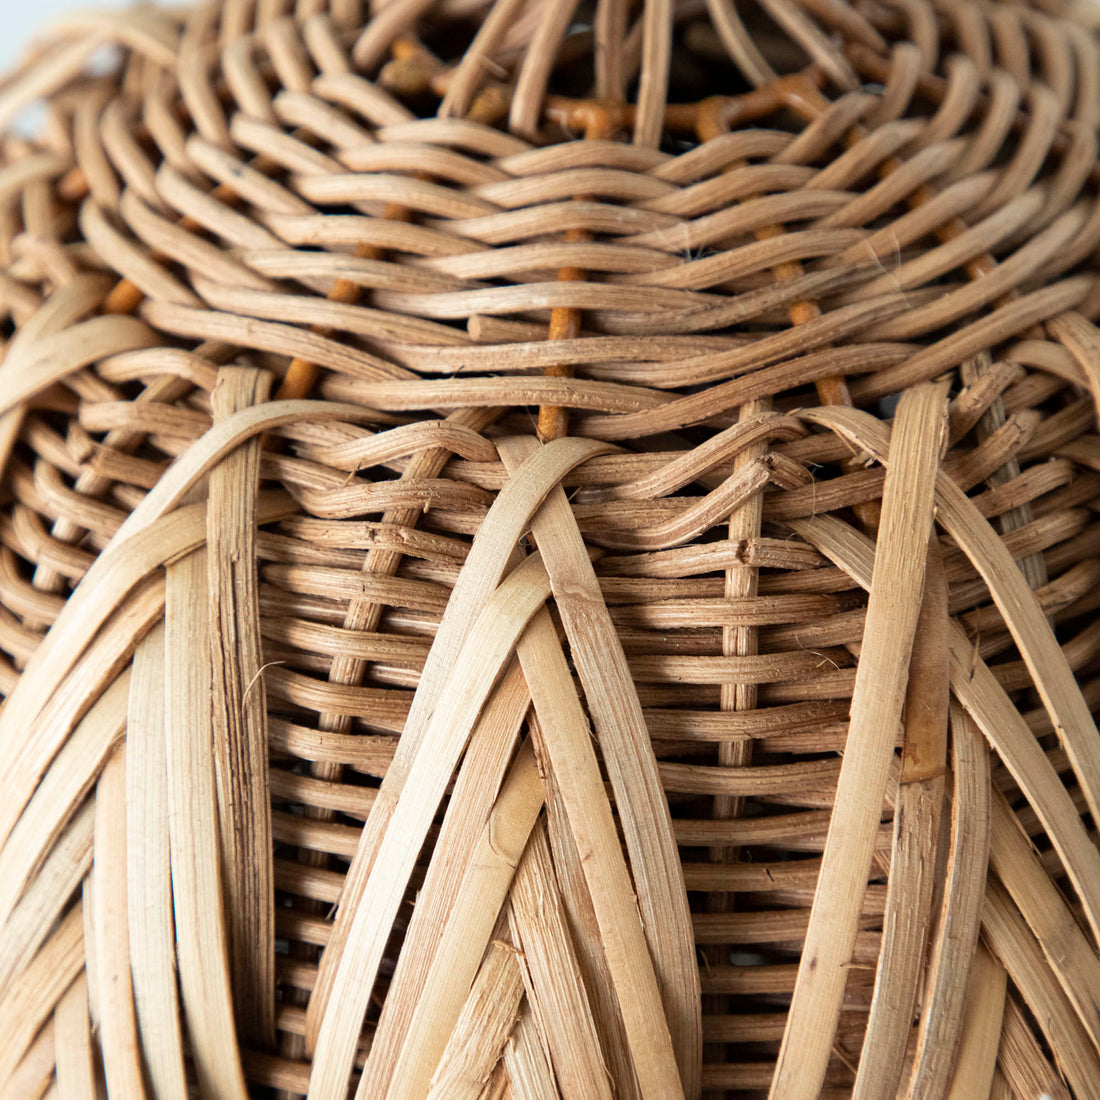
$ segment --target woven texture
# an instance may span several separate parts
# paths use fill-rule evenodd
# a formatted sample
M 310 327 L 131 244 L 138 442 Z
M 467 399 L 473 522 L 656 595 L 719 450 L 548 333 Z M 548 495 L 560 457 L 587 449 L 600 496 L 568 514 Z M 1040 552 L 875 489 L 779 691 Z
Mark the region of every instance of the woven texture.
M 72 19 L 35 47 L 0 91 L 0 171 L 0 691 L 0 1095 L 15 1097 L 281 1097 L 462 1100 L 719 1097 L 1100 1097 L 1100 734 L 1100 434 L 1100 22 L 1092 5 L 905 0 L 388 0 L 225 0 Z

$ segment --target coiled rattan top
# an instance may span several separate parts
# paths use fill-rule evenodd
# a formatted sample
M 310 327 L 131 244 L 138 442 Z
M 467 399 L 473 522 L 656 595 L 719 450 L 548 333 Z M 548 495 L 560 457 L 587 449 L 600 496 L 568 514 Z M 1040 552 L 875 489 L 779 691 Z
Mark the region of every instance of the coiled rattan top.
M 0 928 L 0 1095 L 374 1098 L 1019 1097 L 1100 1096 L 1100 737 L 1090 713 L 1100 704 L 1100 190 L 1100 23 L 1091 4 L 888 0 L 595 0 L 229 0 L 72 19 L 35 46 L 1 88 L 0 231 L 0 470 Z

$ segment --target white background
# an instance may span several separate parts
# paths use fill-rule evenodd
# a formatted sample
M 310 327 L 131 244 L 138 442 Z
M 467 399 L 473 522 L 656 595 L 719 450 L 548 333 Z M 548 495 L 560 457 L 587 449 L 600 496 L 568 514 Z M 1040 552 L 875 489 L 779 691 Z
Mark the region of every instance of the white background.
M 6 72 L 13 66 L 34 34 L 62 14 L 86 10 L 98 10 L 130 6 L 132 0 L 0 0 L 0 71 Z

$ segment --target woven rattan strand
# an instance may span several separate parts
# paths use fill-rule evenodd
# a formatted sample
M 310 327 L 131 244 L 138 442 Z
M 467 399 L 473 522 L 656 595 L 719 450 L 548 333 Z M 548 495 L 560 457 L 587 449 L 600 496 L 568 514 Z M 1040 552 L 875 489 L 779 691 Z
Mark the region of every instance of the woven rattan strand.
M 1064 1099 L 1100 1098 L 1100 737 L 1091 714 L 1100 708 L 1100 7 L 1078 0 L 213 0 L 70 18 L 33 45 L 0 87 L 0 1087 L 2 1097 L 373 1100 Z

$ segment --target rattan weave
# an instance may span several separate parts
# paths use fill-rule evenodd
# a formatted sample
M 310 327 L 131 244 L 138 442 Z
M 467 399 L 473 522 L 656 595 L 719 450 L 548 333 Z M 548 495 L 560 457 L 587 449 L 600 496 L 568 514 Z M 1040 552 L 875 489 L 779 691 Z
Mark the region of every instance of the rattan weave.
M 1100 1097 L 1100 734 L 1100 433 L 1100 10 L 1088 3 L 880 0 L 379 0 L 225 0 L 73 18 L 39 42 L 0 87 L 0 160 L 0 753 L 0 1096 L 451 1099 Z

